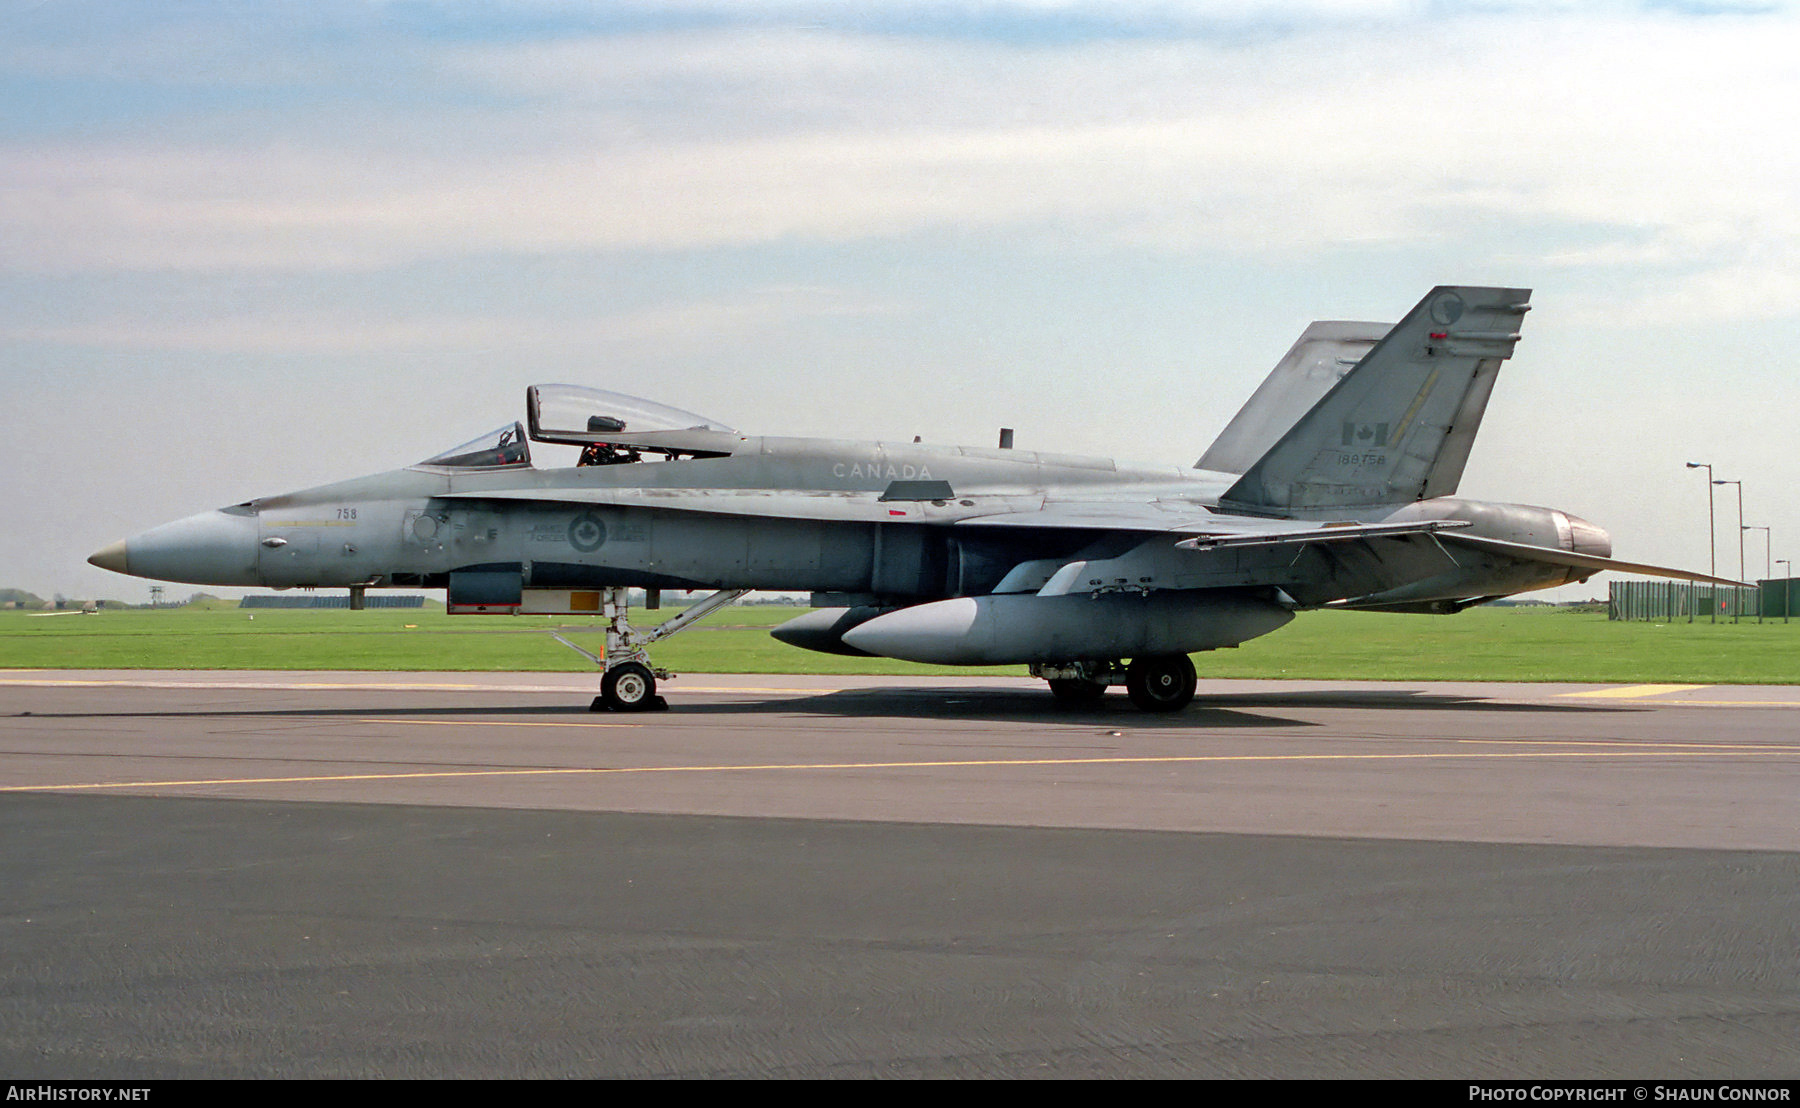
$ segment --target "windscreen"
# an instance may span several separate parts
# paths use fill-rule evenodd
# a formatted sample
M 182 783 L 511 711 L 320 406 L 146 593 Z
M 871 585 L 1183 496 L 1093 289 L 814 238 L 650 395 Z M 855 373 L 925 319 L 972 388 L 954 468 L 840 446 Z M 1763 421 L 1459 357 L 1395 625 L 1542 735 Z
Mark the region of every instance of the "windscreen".
M 529 450 L 523 426 L 516 421 L 425 460 L 421 465 L 468 468 L 530 465 Z

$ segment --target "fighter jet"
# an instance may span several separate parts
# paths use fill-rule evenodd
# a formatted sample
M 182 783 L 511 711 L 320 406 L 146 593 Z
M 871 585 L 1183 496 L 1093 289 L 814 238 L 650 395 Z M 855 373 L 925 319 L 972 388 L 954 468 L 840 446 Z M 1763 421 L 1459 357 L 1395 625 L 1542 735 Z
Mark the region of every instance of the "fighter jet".
M 240 503 L 151 529 L 93 554 L 93 565 L 146 578 L 222 586 L 348 587 L 356 607 L 367 588 L 446 589 L 449 613 L 589 613 L 607 621 L 602 655 L 556 637 L 603 669 L 595 711 L 665 707 L 647 646 L 754 589 L 810 593 L 814 610 L 773 630 L 778 640 L 811 650 L 953 665 L 1025 664 L 1063 703 L 1092 703 L 1120 684 L 1142 710 L 1171 713 L 1187 706 L 1197 689 L 1192 653 L 1237 645 L 1280 628 L 1305 608 L 1448 614 L 1517 593 L 1582 581 L 1602 570 L 1727 583 L 1699 573 L 1613 560 L 1607 532 L 1561 510 L 1453 497 L 1502 361 L 1513 355 L 1530 290 L 1436 287 L 1397 324 L 1315 323 L 1194 468 L 1017 450 L 749 435 L 691 412 L 608 391 L 559 384 L 528 387 L 524 419 L 403 469 Z M 649 631 L 630 625 L 627 591 L 636 587 L 654 608 L 662 590 L 714 590 L 706 599 Z M 580 446 L 580 465 L 549 469 L 532 465 L 532 442 Z

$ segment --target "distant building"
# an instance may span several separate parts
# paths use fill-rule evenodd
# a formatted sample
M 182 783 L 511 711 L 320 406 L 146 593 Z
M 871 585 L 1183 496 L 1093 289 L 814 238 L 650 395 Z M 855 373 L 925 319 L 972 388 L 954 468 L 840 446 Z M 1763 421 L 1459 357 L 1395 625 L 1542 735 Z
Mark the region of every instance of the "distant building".
M 350 598 L 346 595 L 301 594 L 297 595 L 266 595 L 246 596 L 240 602 L 239 609 L 350 609 Z M 418 595 L 367 595 L 363 601 L 366 609 L 416 609 L 424 606 L 425 597 Z

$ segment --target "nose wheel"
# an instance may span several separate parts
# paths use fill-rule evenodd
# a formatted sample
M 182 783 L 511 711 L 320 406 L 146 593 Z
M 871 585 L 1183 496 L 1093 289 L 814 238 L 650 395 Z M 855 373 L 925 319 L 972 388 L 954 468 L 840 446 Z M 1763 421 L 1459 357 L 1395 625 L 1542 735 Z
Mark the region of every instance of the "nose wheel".
M 656 677 L 654 671 L 644 664 L 635 661 L 623 663 L 608 669 L 603 676 L 600 695 L 591 707 L 595 710 L 632 711 L 666 710 L 668 706 L 664 698 L 656 694 Z

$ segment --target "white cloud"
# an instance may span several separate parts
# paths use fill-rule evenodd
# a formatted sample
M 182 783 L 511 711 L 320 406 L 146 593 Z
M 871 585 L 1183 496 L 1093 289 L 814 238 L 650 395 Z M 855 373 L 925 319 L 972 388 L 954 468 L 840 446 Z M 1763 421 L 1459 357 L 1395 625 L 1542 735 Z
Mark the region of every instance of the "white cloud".
M 18 144 L 1 156 L 0 264 L 21 271 L 375 268 L 472 252 L 667 251 L 799 241 L 860 241 L 933 231 L 1020 232 L 1083 249 L 1108 242 L 1164 252 L 1291 253 L 1349 246 L 1505 242 L 1504 256 L 1523 264 L 1568 267 L 1659 266 L 1699 287 L 1784 286 L 1800 234 L 1800 75 L 1790 50 L 1792 20 L 1568 17 L 1537 14 L 1413 22 L 1399 35 L 1384 29 L 1290 36 L 1276 43 L 1233 45 L 1199 40 L 1024 46 L 796 31 L 684 32 L 444 52 L 443 72 L 523 100 L 512 109 L 450 107 L 348 123 L 339 133 L 215 143 Z M 1741 294 L 1694 301 L 1744 306 Z
M 433 354 L 487 350 L 504 351 L 509 359 L 539 347 L 576 345 L 595 350 L 629 350 L 672 354 L 701 343 L 709 347 L 782 331 L 804 320 L 893 316 L 910 310 L 905 305 L 878 300 L 854 291 L 818 286 L 771 285 L 723 296 L 645 307 L 602 310 L 575 319 L 547 314 L 391 314 L 378 304 L 367 308 L 270 306 L 176 317 L 166 311 L 150 314 L 107 313 L 92 321 L 0 325 L 0 341 L 138 351 L 276 355 Z

